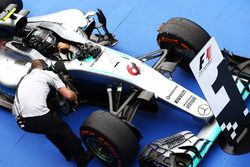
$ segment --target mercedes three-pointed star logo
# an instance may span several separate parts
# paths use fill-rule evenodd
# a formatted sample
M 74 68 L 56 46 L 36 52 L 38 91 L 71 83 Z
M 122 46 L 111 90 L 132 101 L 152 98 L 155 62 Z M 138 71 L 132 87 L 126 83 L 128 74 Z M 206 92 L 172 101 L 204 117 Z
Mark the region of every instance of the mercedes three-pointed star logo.
M 205 116 L 210 114 L 211 110 L 208 104 L 203 104 L 198 107 L 198 111 L 200 115 Z

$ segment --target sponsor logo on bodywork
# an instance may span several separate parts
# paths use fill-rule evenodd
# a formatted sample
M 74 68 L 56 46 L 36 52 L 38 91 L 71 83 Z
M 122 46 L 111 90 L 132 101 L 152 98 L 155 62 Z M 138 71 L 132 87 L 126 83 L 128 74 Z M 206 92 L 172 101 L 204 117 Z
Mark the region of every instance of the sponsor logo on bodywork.
M 179 102 L 183 97 L 186 93 L 186 90 L 182 90 L 181 92 L 175 100 L 174 102 L 178 104 Z
M 166 99 L 170 99 L 171 97 L 178 87 L 178 86 L 177 84 L 171 92 L 170 92 L 168 96 L 166 96 Z
M 185 105 L 182 105 L 188 109 L 190 109 L 197 99 L 197 98 L 192 95 L 188 98 L 188 100 L 183 104 Z
M 198 109 L 199 114 L 203 116 L 206 116 L 210 114 L 211 110 L 209 106 L 210 105 L 204 104 L 203 104 L 199 106 Z

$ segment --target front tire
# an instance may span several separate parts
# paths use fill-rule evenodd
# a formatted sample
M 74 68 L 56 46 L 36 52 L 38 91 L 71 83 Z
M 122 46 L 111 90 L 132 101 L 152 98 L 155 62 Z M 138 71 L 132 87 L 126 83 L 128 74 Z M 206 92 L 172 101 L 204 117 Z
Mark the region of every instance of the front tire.
M 169 20 L 161 25 L 158 31 L 159 31 L 157 38 L 158 45 L 159 45 L 161 49 L 168 49 L 172 51 L 172 56 L 173 56 L 177 55 L 176 51 L 177 49 L 181 49 L 191 51 L 194 53 L 192 54 L 186 54 L 182 57 L 182 61 L 180 62 L 180 66 L 185 69 L 189 69 L 189 64 L 191 61 L 196 55 L 210 39 L 212 37 L 203 28 L 194 22 L 185 18 L 177 17 L 176 17 Z
M 105 162 L 110 166 L 115 167 L 127 167 L 131 161 L 135 156 L 139 148 L 139 140 L 133 132 L 129 125 L 124 122 L 119 118 L 110 113 L 99 110 L 94 112 L 85 120 L 80 129 L 81 138 L 85 144 L 88 148 L 90 150 L 99 158 Z

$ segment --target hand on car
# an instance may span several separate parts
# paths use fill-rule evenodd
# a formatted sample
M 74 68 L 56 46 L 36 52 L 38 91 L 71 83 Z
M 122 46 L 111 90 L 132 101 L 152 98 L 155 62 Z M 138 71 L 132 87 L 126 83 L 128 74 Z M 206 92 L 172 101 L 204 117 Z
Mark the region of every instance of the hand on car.
M 62 42 L 59 42 L 57 46 L 58 49 L 60 50 L 65 49 L 69 49 L 70 48 L 70 44 Z

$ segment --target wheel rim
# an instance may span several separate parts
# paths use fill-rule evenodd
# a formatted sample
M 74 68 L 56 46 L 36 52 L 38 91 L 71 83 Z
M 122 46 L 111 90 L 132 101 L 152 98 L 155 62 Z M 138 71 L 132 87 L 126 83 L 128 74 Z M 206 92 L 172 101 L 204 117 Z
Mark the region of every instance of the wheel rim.
M 108 163 L 112 163 L 114 159 L 114 158 L 111 153 L 109 149 L 101 142 L 98 140 L 94 138 L 88 138 L 87 141 L 87 145 L 92 152 L 97 156 L 104 161 Z

